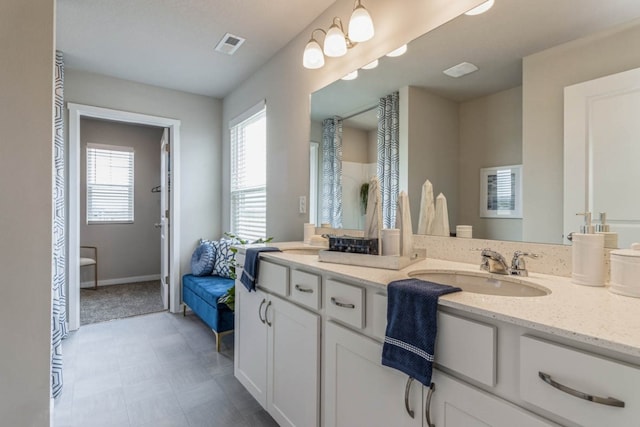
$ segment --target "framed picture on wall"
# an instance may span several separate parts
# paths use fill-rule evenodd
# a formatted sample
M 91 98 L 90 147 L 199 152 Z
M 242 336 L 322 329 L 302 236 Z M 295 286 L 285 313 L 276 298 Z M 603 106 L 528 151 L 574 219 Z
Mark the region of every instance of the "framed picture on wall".
M 505 166 L 485 168 L 480 168 L 480 217 L 489 218 L 522 218 L 522 181 L 521 177 L 522 165 L 513 165 L 509 166 Z

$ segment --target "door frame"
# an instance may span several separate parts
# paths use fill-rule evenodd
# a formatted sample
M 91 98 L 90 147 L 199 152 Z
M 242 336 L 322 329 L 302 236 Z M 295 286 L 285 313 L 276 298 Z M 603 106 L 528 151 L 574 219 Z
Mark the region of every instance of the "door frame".
M 69 112 L 69 142 L 68 165 L 69 176 L 68 237 L 68 273 L 69 281 L 68 310 L 69 327 L 71 331 L 80 328 L 80 268 L 79 264 L 80 254 L 80 186 L 81 156 L 80 123 L 82 117 L 169 128 L 169 138 L 171 149 L 171 190 L 169 194 L 169 203 L 171 216 L 169 257 L 169 264 L 170 274 L 169 283 L 170 311 L 176 313 L 180 308 L 180 256 L 179 252 L 180 230 L 180 120 L 81 104 L 67 103 L 67 108 Z

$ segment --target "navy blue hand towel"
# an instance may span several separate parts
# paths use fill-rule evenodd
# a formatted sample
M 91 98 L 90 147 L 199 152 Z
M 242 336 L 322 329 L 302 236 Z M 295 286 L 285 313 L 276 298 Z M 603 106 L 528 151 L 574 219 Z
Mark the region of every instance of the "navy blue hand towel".
M 387 325 L 382 355 L 382 364 L 399 370 L 416 379 L 426 386 L 430 386 L 437 328 L 438 296 L 462 290 L 460 288 L 438 284 L 417 279 L 405 279 L 392 282 L 388 284 Z
M 262 252 L 271 252 L 280 251 L 280 249 L 273 247 L 260 247 L 256 248 L 247 248 L 246 251 L 243 272 L 240 280 L 249 291 L 255 290 L 258 277 L 259 255 Z

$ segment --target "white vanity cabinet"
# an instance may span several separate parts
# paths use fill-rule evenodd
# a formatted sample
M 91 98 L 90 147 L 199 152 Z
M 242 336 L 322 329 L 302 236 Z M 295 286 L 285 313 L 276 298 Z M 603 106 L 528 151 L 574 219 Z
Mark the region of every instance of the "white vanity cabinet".
M 319 415 L 320 329 L 320 316 L 272 294 L 259 289 L 255 292 L 250 292 L 237 280 L 236 285 L 236 311 L 235 376 L 281 426 L 295 426 L 302 427 L 318 425 Z M 272 264 L 264 270 L 273 270 L 280 274 L 280 268 L 288 270 L 285 266 Z M 284 286 L 275 286 L 275 289 L 282 290 Z
M 434 370 L 432 377 L 433 388 L 430 400 L 428 390 L 425 386 L 425 426 L 450 427 L 549 427 L 557 425 L 529 413 L 521 408 L 443 373 L 438 370 Z
M 367 337 L 331 322 L 326 322 L 325 327 L 324 352 L 325 361 L 324 388 L 324 427 L 382 426 L 407 427 L 422 427 L 422 385 L 415 381 L 407 388 L 408 377 L 399 371 L 381 365 L 381 344 Z

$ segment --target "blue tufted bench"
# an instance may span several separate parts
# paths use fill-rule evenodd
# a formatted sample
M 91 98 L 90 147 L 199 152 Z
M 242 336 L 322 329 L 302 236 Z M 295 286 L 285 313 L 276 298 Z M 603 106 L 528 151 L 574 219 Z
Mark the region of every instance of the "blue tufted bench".
M 227 290 L 235 284 L 233 279 L 213 275 L 201 276 L 195 276 L 191 274 L 183 275 L 182 285 L 183 301 L 185 305 L 183 315 L 186 315 L 186 308 L 187 306 L 212 329 L 216 337 L 216 346 L 218 353 L 220 349 L 220 340 L 222 336 L 232 332 L 234 328 L 234 312 L 228 308 L 225 304 L 218 303 L 218 299 L 222 296 L 226 294 Z

